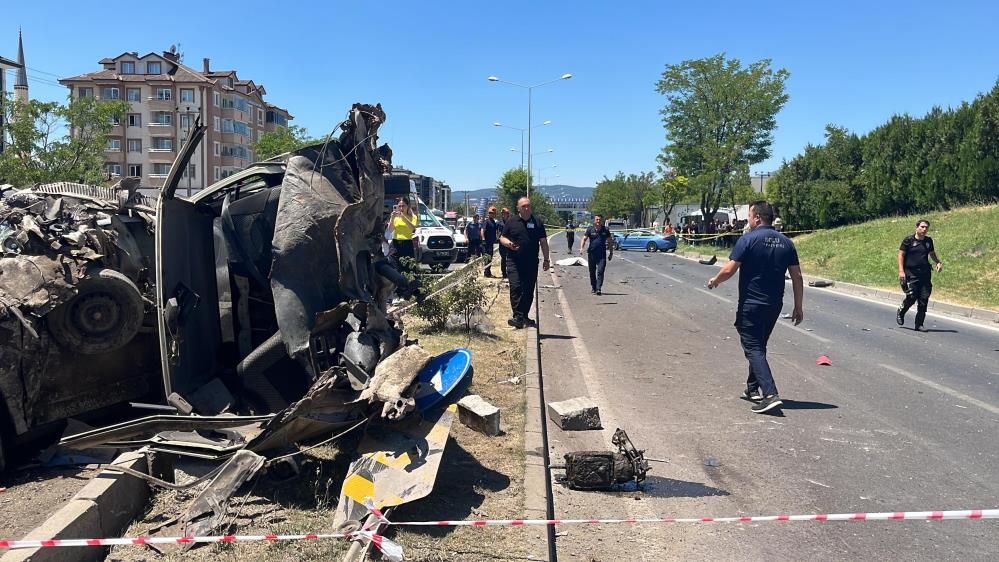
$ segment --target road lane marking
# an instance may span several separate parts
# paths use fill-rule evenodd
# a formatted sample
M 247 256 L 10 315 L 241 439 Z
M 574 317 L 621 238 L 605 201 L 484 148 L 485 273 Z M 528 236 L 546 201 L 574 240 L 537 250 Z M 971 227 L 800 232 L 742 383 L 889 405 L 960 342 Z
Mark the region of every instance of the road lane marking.
M 880 364 L 879 366 L 883 368 L 922 384 L 969 404 L 980 408 L 994 414 L 999 415 L 999 408 L 938 383 L 924 378 L 899 368 L 890 365 Z
M 781 322 L 779 318 L 777 325 L 790 329 L 821 342 L 821 343 L 828 344 L 832 343 L 831 340 L 816 334 L 793 324 L 785 322 Z
M 728 298 L 713 292 L 709 290 L 698 287 L 694 287 L 694 289 L 702 293 L 722 301 L 732 305 L 734 301 Z

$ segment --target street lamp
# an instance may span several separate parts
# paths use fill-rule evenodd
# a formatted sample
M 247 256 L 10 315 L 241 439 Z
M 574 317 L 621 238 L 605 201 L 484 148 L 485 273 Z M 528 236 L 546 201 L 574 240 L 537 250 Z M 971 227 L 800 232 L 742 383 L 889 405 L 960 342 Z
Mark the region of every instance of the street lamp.
M 545 82 L 529 86 L 503 80 L 495 76 L 489 76 L 487 79 L 492 82 L 498 82 L 526 89 L 528 92 L 528 116 L 527 139 L 527 151 L 528 157 L 527 168 L 528 172 L 527 177 L 526 194 L 529 198 L 531 183 L 530 173 L 532 165 L 531 153 L 532 105 L 532 89 L 557 82 L 560 80 L 567 80 L 572 78 L 572 74 L 566 73 L 558 78 Z
M 545 170 L 556 168 L 559 167 L 557 163 L 550 166 L 545 167 L 537 169 L 537 171 L 539 178 L 539 186 L 543 184 L 541 180 L 541 172 Z
M 524 132 L 529 129 L 525 128 L 514 127 L 497 122 L 494 122 L 492 126 L 497 127 L 507 128 L 520 131 L 521 137 L 521 150 L 519 151 L 521 154 L 521 169 L 525 168 L 524 167 L 523 157 L 524 155 Z M 538 125 L 531 127 L 531 129 L 551 124 L 553 122 L 551 120 L 547 120 L 542 123 Z

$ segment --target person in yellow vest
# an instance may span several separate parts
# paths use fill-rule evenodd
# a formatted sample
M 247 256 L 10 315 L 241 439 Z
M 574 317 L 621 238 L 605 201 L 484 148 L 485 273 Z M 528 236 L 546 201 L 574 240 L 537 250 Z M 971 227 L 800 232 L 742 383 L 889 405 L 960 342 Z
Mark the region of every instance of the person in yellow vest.
M 416 259 L 416 254 L 414 237 L 418 222 L 416 215 L 412 211 L 409 197 L 404 196 L 399 198 L 390 217 L 388 226 L 393 230 L 393 236 L 391 242 L 395 264 L 400 271 L 410 271 Z M 411 258 L 403 262 L 402 258 Z

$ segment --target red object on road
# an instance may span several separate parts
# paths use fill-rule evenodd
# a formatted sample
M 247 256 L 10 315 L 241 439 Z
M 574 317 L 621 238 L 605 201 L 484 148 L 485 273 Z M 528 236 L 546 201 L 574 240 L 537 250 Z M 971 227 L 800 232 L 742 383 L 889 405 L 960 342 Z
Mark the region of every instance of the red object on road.
M 832 362 L 830 358 L 829 357 L 825 355 L 821 355 L 815 361 L 817 365 L 822 365 L 831 366 Z

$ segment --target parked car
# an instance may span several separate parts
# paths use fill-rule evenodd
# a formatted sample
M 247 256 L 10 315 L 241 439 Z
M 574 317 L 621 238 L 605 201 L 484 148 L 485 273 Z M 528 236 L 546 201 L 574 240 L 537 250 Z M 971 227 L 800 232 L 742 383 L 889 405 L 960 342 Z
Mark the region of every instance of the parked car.
M 614 234 L 622 233 L 627 230 L 627 221 L 622 219 L 610 219 L 605 222 L 605 225 L 610 232 Z
M 459 251 L 456 242 L 455 233 L 430 211 L 424 203 L 417 198 L 419 212 L 418 217 L 419 221 L 416 232 L 419 242 L 419 259 L 420 263 L 430 266 L 431 270 L 438 271 L 446 270 L 451 264 L 456 262 Z
M 662 235 L 650 230 L 634 230 L 618 234 L 614 234 L 615 245 L 615 249 L 643 249 L 650 252 L 659 251 L 676 251 L 677 245 L 677 240 L 675 235 Z

